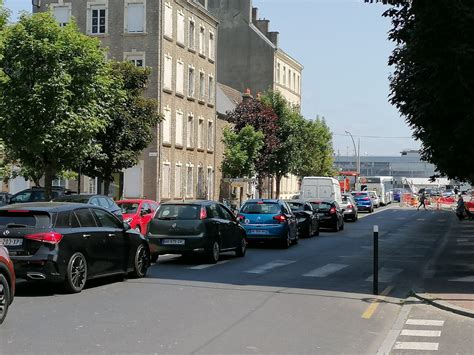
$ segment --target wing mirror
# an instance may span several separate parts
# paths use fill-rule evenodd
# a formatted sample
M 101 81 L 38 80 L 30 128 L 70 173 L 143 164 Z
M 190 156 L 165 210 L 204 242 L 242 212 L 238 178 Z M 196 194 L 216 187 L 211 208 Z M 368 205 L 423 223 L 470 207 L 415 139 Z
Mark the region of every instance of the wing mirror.
M 123 227 L 124 231 L 128 231 L 131 230 L 131 227 L 129 223 L 125 222 L 123 222 Z

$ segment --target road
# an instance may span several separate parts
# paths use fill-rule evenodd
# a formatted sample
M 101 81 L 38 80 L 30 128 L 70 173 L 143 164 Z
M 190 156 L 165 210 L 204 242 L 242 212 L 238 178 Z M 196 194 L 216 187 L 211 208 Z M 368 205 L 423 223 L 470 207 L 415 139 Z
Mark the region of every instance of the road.
M 138 280 L 107 279 L 93 282 L 80 294 L 68 295 L 46 286 L 21 284 L 6 322 L 1 328 L 0 354 L 29 353 L 63 354 L 68 353 L 177 353 L 182 354 L 249 353 L 374 354 L 378 351 L 397 354 L 428 353 L 469 353 L 473 348 L 474 321 L 426 306 L 408 297 L 410 290 L 429 269 L 430 260 L 434 257 L 452 220 L 450 213 L 441 211 L 419 211 L 393 206 L 364 216 L 355 223 L 346 223 L 346 229 L 338 233 L 323 231 L 320 236 L 302 240 L 287 250 L 264 246 L 250 248 L 245 259 L 225 254 L 217 265 L 204 264 L 201 258 L 187 259 L 175 256 L 163 256 L 150 268 L 147 278 Z M 372 293 L 372 228 L 376 223 L 380 230 L 380 291 L 384 296 L 373 298 Z M 424 346 L 432 350 L 421 350 Z

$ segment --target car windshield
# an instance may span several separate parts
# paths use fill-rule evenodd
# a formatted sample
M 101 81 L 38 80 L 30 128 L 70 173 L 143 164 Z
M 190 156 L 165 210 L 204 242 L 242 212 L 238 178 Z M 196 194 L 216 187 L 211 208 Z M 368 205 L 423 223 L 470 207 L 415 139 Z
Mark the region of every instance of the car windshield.
M 304 210 L 304 205 L 302 203 L 294 202 L 288 202 L 289 207 L 290 205 L 291 210 L 295 212 L 302 211 Z
M 250 214 L 277 214 L 281 212 L 280 204 L 276 203 L 250 202 L 251 203 L 246 203 L 242 208 L 241 213 Z
M 201 206 L 197 205 L 191 205 L 175 204 L 177 205 L 169 204 L 161 205 L 158 210 L 155 219 L 162 220 L 195 220 L 200 219 Z
M 316 210 L 316 209 L 320 211 L 329 211 L 332 206 L 330 202 L 326 202 L 322 201 L 324 202 L 311 202 L 312 207 Z
M 353 192 L 352 195 L 356 198 L 360 198 L 367 197 L 369 196 L 367 192 Z
M 4 210 L 0 212 L 0 226 L 11 228 L 48 228 L 50 225 L 51 219 L 49 214 L 42 212 L 24 210 Z
M 121 212 L 124 214 L 136 214 L 138 210 L 139 204 L 140 203 L 134 202 L 121 202 L 123 203 L 118 203 L 118 205 L 121 209 Z

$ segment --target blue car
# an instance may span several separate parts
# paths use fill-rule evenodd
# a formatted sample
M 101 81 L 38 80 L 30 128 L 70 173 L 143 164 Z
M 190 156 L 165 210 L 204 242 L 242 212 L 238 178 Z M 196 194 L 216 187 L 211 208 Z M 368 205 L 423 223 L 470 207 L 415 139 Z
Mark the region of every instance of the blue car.
M 355 191 L 351 193 L 353 196 L 357 206 L 359 212 L 360 211 L 366 211 L 370 213 L 374 212 L 374 206 L 369 192 L 367 191 Z
M 298 242 L 297 225 L 297 219 L 286 202 L 281 200 L 260 199 L 256 200 L 247 200 L 239 211 L 238 219 L 246 231 L 248 241 L 256 241 L 261 242 L 276 241 L 284 248 L 288 248 L 292 243 L 296 244 Z

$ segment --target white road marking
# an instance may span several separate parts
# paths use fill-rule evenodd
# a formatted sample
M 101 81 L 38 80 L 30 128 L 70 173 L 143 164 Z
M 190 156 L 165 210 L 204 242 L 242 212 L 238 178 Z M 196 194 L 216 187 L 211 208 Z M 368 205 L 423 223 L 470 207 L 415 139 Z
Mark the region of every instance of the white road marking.
M 406 322 L 407 325 L 411 325 L 430 326 L 443 326 L 445 321 L 443 320 L 436 320 L 416 319 L 408 319 Z
M 426 221 L 426 219 L 424 218 L 420 218 L 416 219 L 416 221 Z
M 396 342 L 394 348 L 394 349 L 399 350 L 423 350 L 434 351 L 438 350 L 439 344 L 440 343 L 419 342 Z
M 474 255 L 474 250 L 457 250 L 456 249 L 455 254 L 462 255 Z
M 386 268 L 382 267 L 379 271 L 378 278 L 379 282 L 382 282 L 387 283 L 391 282 L 394 277 L 403 271 L 403 269 L 393 268 Z M 373 275 L 372 275 L 365 280 L 368 281 L 372 282 L 373 280 Z
M 294 263 L 295 262 L 297 262 L 293 260 L 277 260 L 273 261 L 257 267 L 253 269 L 246 271 L 246 273 L 257 274 L 263 274 L 275 268 L 280 267 Z
M 465 277 L 457 278 L 453 279 L 449 279 L 448 281 L 457 282 L 474 282 L 474 276 L 469 276 Z
M 464 242 L 469 242 L 469 239 L 467 238 L 457 238 L 456 241 L 457 243 Z
M 189 267 L 189 269 L 194 270 L 200 270 L 209 268 L 214 267 L 218 265 L 221 265 L 231 261 L 232 260 L 222 260 L 224 261 L 220 261 L 215 264 L 206 264 L 198 265 L 193 267 Z
M 328 264 L 313 270 L 303 275 L 303 276 L 308 277 L 325 277 L 336 272 L 341 270 L 349 266 L 350 265 L 340 264 Z
M 440 337 L 441 335 L 441 331 L 429 330 L 421 330 L 407 329 L 403 329 L 400 335 L 405 336 L 411 336 L 430 337 Z

